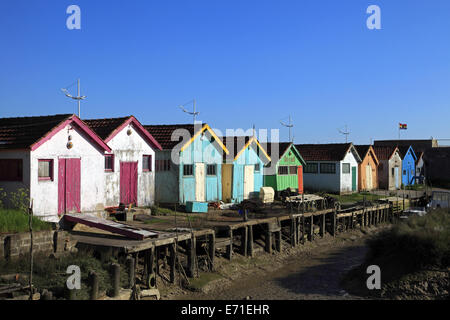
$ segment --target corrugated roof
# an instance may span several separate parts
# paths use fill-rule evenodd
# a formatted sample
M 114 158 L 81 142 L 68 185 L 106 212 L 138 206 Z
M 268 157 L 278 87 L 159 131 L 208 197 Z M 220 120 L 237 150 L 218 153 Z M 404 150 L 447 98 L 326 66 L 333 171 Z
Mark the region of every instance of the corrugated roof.
M 60 114 L 56 115 L 23 117 L 5 118 L 0 118 L 0 149 L 26 149 L 31 147 L 35 143 L 52 131 L 57 126 L 74 115 L 72 114 Z
M 335 144 L 296 144 L 295 146 L 302 156 L 306 162 L 311 161 L 341 161 L 345 157 L 347 152 L 351 147 L 353 143 L 337 143 Z

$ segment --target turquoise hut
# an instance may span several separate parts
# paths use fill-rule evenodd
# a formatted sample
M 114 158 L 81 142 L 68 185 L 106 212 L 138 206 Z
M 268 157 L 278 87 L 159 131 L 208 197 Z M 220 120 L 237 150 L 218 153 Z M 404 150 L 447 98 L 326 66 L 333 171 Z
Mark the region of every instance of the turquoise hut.
M 223 153 L 228 154 L 227 149 L 208 124 L 198 124 L 154 125 L 145 125 L 145 129 L 156 139 L 163 149 L 155 153 L 155 199 L 157 203 L 176 203 L 185 204 L 189 201 L 206 202 L 216 202 L 222 200 L 222 181 L 221 177 Z
M 269 162 L 270 158 L 265 149 L 261 146 L 256 137 L 252 136 L 229 136 L 222 138 L 223 143 L 229 151 L 229 155 L 224 155 L 224 162 L 222 166 L 222 199 L 227 202 L 239 203 L 246 199 L 255 198 L 259 197 L 259 192 L 264 182 L 263 169 L 265 164 Z

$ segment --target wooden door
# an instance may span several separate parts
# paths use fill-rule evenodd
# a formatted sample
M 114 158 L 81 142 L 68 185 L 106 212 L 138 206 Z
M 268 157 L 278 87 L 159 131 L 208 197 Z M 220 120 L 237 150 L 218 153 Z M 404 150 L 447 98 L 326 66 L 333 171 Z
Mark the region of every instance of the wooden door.
M 205 193 L 206 184 L 205 177 L 205 163 L 195 163 L 195 169 L 194 167 L 195 173 L 194 171 L 195 177 L 195 200 L 198 201 L 202 202 L 206 200 Z
M 373 189 L 372 180 L 372 170 L 370 165 L 367 165 L 366 168 L 366 190 L 371 190 Z
M 244 199 L 249 199 L 251 196 L 252 192 L 254 192 L 254 165 L 248 165 L 244 166 Z
M 126 205 L 133 204 L 137 205 L 137 181 L 138 175 L 137 170 L 138 166 L 138 162 L 120 162 L 120 202 Z
M 222 197 L 223 201 L 227 202 L 227 201 L 232 199 L 232 175 L 233 165 L 231 164 L 223 164 L 222 167 Z
M 357 189 L 357 169 L 356 167 L 352 167 L 352 191 L 356 191 Z
M 58 214 L 60 215 L 66 213 L 81 212 L 81 159 L 77 158 L 71 158 L 69 159 L 59 159 L 58 164 Z
M 397 189 L 399 189 L 399 167 L 395 167 L 394 170 L 395 187 Z
M 301 194 L 303 194 L 304 191 L 303 186 L 303 168 L 302 166 L 298 166 L 297 170 L 298 182 L 298 192 Z

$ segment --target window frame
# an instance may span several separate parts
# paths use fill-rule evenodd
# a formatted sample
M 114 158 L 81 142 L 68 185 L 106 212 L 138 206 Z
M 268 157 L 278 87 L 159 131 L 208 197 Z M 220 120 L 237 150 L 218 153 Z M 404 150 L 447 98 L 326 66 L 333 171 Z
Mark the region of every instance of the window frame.
M 38 166 L 37 171 L 38 177 L 38 181 L 53 181 L 54 177 L 54 163 L 53 159 L 38 159 Z M 44 177 L 40 177 L 39 174 L 39 164 L 42 163 L 49 163 L 49 176 Z
M 319 163 L 307 163 L 306 166 L 303 167 L 303 173 L 306 174 L 318 174 L 319 172 Z M 315 167 L 315 170 L 309 170 L 310 167 L 311 169 L 311 166 Z
M 194 165 L 192 164 L 183 164 L 183 177 L 185 176 L 189 177 L 194 176 Z M 191 173 L 190 174 L 186 174 L 186 167 L 190 167 L 191 169 L 190 168 Z
M 285 165 L 282 165 L 278 166 L 277 174 L 280 175 L 285 176 L 289 175 L 289 166 Z M 286 168 L 286 173 L 282 173 L 280 169 L 282 168 Z
M 115 167 L 114 165 L 114 161 L 115 159 L 114 154 L 105 154 L 105 172 L 114 172 Z M 107 157 L 111 157 L 111 169 L 107 169 L 106 166 L 106 161 Z
M 342 174 L 351 174 L 351 164 L 349 163 L 343 163 L 342 166 Z M 345 172 L 344 169 L 346 167 L 348 166 L 348 172 Z
M 320 164 L 320 174 L 336 174 L 336 163 L 323 162 L 321 163 Z M 332 167 L 335 169 L 333 170 L 324 170 L 322 169 L 328 167 L 326 166 Z
M 145 172 L 152 172 L 152 155 L 146 154 L 145 153 L 142 157 L 142 171 Z M 144 163 L 146 163 L 147 161 L 147 164 L 148 168 L 144 168 Z
M 14 162 L 12 161 L 14 161 L 18 163 L 18 171 L 19 175 L 18 176 L 14 178 L 10 178 L 6 179 L 0 176 L 0 181 L 5 182 L 23 182 L 23 159 L 15 158 L 10 158 L 12 159 L 6 158 L 2 158 L 0 161 Z
M 217 176 L 217 165 L 215 164 L 206 164 L 206 175 L 209 176 Z M 214 168 L 214 174 L 209 173 L 209 168 Z
M 256 163 L 254 166 L 254 172 L 260 172 L 261 171 L 261 167 L 260 163 Z
M 298 171 L 297 166 L 289 166 L 289 175 L 297 175 L 297 169 Z M 294 169 L 294 172 L 292 172 L 292 169 Z

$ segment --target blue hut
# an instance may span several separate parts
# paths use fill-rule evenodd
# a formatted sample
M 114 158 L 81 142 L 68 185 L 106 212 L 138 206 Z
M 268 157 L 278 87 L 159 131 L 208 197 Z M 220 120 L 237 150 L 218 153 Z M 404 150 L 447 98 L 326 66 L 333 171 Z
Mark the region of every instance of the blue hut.
M 264 182 L 263 169 L 265 164 L 269 162 L 270 158 L 265 149 L 261 146 L 256 137 L 252 136 L 230 136 L 222 138 L 226 148 L 231 152 L 224 157 L 224 162 L 222 166 L 222 199 L 227 202 L 239 203 L 246 199 L 255 198 L 259 197 L 259 192 Z
M 412 147 L 413 146 L 399 146 L 400 155 L 402 160 L 402 184 L 406 186 L 415 184 L 415 165 L 417 158 L 417 157 Z
M 222 200 L 222 184 L 221 177 L 223 153 L 228 154 L 227 149 L 208 124 L 197 124 L 157 125 L 145 125 L 145 129 L 156 139 L 163 149 L 155 153 L 155 198 L 157 203 L 178 203 L 185 204 L 192 201 L 201 202 L 214 202 Z

